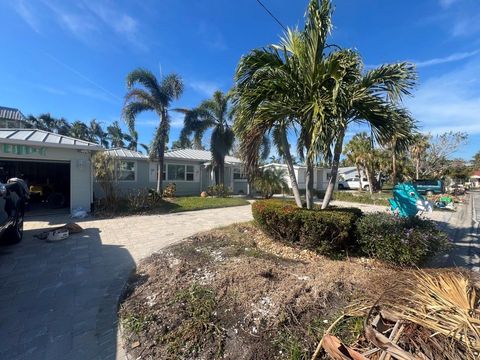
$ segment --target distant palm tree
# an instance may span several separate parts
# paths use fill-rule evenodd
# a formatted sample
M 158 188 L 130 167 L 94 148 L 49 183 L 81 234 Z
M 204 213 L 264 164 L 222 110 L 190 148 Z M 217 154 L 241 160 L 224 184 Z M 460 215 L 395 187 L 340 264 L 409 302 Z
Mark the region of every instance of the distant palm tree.
M 88 126 L 84 123 L 81 121 L 76 120 L 72 125 L 70 131 L 70 136 L 74 137 L 75 138 L 87 141 L 91 141 L 91 138 Z
M 285 174 L 284 170 L 274 168 L 270 169 L 266 168 L 259 171 L 254 181 L 255 189 L 261 192 L 265 199 L 271 198 L 275 194 L 280 193 L 288 189 L 288 185 L 285 179 Z
M 104 131 L 101 125 L 96 119 L 92 119 L 90 122 L 89 127 L 89 131 L 91 135 L 93 141 L 105 147 L 106 148 L 108 148 L 109 143 L 107 138 L 108 134 Z
M 187 139 L 193 132 L 194 136 L 194 143 L 201 144 L 202 137 L 206 130 L 212 128 L 210 143 L 210 149 L 212 156 L 212 161 L 213 165 L 218 171 L 216 174 L 216 184 L 225 184 L 225 156 L 229 154 L 233 147 L 234 141 L 234 133 L 231 127 L 231 111 L 229 107 L 229 100 L 228 96 L 220 91 L 216 91 L 211 99 L 203 101 L 198 107 L 191 110 L 177 109 L 185 114 L 184 125 L 182 132 L 182 136 Z
M 410 144 L 410 153 L 412 154 L 415 164 L 415 173 L 416 179 L 419 179 L 420 167 L 421 160 L 424 155 L 426 151 L 430 146 L 429 137 L 425 135 L 418 133 L 413 138 Z
M 112 124 L 107 127 L 107 135 L 110 142 L 112 148 L 124 148 L 125 146 L 125 136 L 118 122 L 119 121 L 114 121 Z
M 70 135 L 71 129 L 71 125 L 66 119 L 62 118 L 58 119 L 56 119 L 55 124 L 55 130 L 54 130 L 57 134 L 66 136 Z
M 123 110 L 123 117 L 130 131 L 135 130 L 135 123 L 137 115 L 146 111 L 153 111 L 159 116 L 159 125 L 156 131 L 153 143 L 155 147 L 151 148 L 152 152 L 150 155 L 155 155 L 158 159 L 157 190 L 158 195 L 162 193 L 162 173 L 161 169 L 163 168 L 165 147 L 168 141 L 168 137 L 170 125 L 169 108 L 171 102 L 179 98 L 183 92 L 184 85 L 180 77 L 176 74 L 171 74 L 164 77 L 159 82 L 153 73 L 147 70 L 139 68 L 133 71 L 127 75 L 127 85 L 128 91 L 125 97 L 125 104 Z

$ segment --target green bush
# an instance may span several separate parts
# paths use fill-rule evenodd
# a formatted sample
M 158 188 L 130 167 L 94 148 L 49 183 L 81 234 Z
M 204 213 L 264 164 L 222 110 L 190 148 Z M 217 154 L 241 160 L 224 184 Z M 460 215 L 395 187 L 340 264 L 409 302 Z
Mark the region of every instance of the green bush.
M 252 203 L 252 210 L 253 216 L 260 228 L 275 239 L 297 245 L 301 247 L 317 251 L 318 253 L 331 255 L 336 252 L 346 249 L 354 244 L 354 229 L 356 221 L 362 214 L 361 210 L 354 208 L 330 208 L 326 210 L 315 209 L 311 210 L 296 207 L 295 203 L 276 200 L 263 200 Z
M 401 218 L 385 213 L 372 213 L 364 216 L 358 220 L 356 225 L 357 241 L 362 252 L 367 255 L 397 265 L 418 265 L 437 252 L 448 249 L 449 243 L 447 234 L 437 228 L 432 221 L 421 219 L 417 217 L 409 218 Z
M 216 184 L 218 185 L 214 185 L 207 188 L 207 193 L 211 196 L 224 197 L 228 197 L 231 193 L 230 189 L 223 184 Z

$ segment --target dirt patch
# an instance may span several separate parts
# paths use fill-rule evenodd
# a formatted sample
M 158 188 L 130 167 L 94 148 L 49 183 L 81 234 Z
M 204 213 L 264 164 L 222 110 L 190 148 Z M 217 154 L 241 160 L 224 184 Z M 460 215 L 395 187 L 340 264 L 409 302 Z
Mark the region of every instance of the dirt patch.
M 396 271 L 376 263 L 356 259 L 333 261 L 306 250 L 300 250 L 274 242 L 251 224 L 241 224 L 192 236 L 181 244 L 168 248 L 148 258 L 139 265 L 136 275 L 131 279 L 120 313 L 128 353 L 135 359 L 169 359 L 173 358 L 196 359 L 306 359 L 312 354 L 323 332 L 346 305 L 362 297 L 377 298 L 386 282 Z M 361 319 L 354 320 L 345 329 L 349 336 L 361 327 Z

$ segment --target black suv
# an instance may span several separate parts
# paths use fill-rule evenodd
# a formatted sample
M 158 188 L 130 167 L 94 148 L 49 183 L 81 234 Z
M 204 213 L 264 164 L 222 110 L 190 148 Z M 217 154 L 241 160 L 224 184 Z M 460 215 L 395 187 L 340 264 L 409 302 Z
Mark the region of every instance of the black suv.
M 0 183 L 0 242 L 3 244 L 12 244 L 17 243 L 22 240 L 23 234 L 23 225 L 25 208 L 25 204 L 28 198 L 28 190 L 23 182 L 19 181 L 8 182 L 10 183 L 4 184 Z

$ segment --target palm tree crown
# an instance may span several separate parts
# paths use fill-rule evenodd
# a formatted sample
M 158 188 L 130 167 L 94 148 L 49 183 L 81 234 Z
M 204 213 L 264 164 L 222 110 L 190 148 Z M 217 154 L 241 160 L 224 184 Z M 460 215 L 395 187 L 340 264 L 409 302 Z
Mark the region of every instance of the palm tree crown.
M 234 134 L 231 125 L 231 111 L 229 107 L 229 100 L 228 96 L 220 91 L 216 91 L 210 99 L 204 101 L 196 108 L 190 110 L 180 109 L 176 110 L 185 113 L 184 127 L 181 133 L 181 142 L 185 143 L 193 133 L 194 137 L 194 143 L 197 147 L 201 146 L 202 137 L 207 129 L 211 128 L 212 130 L 210 141 L 210 150 L 212 154 L 212 160 L 214 167 L 218 168 L 217 179 L 217 184 L 224 184 L 224 178 L 225 156 L 229 154 L 234 144 Z

